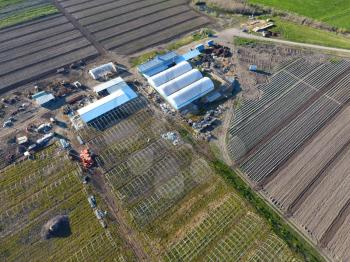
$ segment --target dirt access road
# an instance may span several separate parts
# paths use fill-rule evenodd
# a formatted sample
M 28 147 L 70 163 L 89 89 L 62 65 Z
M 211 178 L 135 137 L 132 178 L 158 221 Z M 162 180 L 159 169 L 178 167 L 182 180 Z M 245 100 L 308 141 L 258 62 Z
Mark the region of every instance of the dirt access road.
M 293 46 L 303 47 L 306 48 L 317 49 L 325 51 L 335 52 L 345 54 L 348 56 L 350 55 L 350 50 L 345 49 L 328 47 L 324 46 L 310 44 L 294 42 L 272 38 L 267 38 L 246 33 L 240 31 L 240 29 L 235 28 L 231 28 L 222 31 L 217 34 L 217 40 L 225 42 L 232 43 L 233 39 L 233 37 L 240 37 L 259 40 L 266 41 L 283 44 Z

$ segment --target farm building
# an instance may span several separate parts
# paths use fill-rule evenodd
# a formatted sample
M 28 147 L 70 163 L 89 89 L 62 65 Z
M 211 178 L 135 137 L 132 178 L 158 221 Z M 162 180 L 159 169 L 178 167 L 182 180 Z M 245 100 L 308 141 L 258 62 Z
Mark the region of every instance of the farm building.
M 183 88 L 177 92 L 176 92 L 167 98 L 168 102 L 176 109 L 180 109 L 186 106 L 196 100 L 207 94 L 211 91 L 214 90 L 214 84 L 211 80 L 210 78 L 205 77 Z
M 114 91 L 109 95 L 100 99 L 95 102 L 88 105 L 78 110 L 78 114 L 79 114 L 81 119 L 86 123 L 87 123 L 100 116 L 112 110 L 133 99 L 137 97 L 137 95 L 130 87 L 126 85 L 126 86 L 122 87 L 115 91 Z
M 102 78 L 109 74 L 118 72 L 115 66 L 112 62 L 109 63 L 105 64 L 97 67 L 90 70 L 89 69 L 89 73 L 95 81 Z
M 159 86 L 154 88 L 164 97 L 169 96 L 176 92 L 180 90 L 185 86 L 187 86 L 197 81 L 203 77 L 201 73 L 201 72 L 196 69 L 192 69 L 184 74 Z
M 176 65 L 153 76 L 148 79 L 149 84 L 153 87 L 157 87 L 169 81 L 178 77 L 191 70 L 192 70 L 192 67 L 188 62 L 184 61 Z
M 163 71 L 147 79 L 149 83 L 166 101 L 168 101 L 171 106 L 177 110 L 182 108 L 205 95 L 214 90 L 214 84 L 210 79 L 206 77 L 204 78 L 199 70 L 192 68 L 191 64 L 186 61 L 183 61 L 178 64 Z
M 46 91 L 42 91 L 37 93 L 33 95 L 32 94 L 32 99 L 34 99 L 37 104 L 41 106 L 43 106 L 54 100 L 55 98 L 53 94 L 45 92 Z
M 100 94 L 104 92 L 106 92 L 109 94 L 111 94 L 116 91 L 120 89 L 127 88 L 129 87 L 127 83 L 120 77 L 113 79 L 104 83 L 98 85 L 93 88 L 94 92 L 98 94 Z
M 138 71 L 147 78 L 159 73 L 165 70 L 172 65 L 175 64 L 179 56 L 177 53 L 173 52 L 168 52 L 167 54 L 161 55 L 156 56 L 155 58 L 143 64 L 138 67 Z

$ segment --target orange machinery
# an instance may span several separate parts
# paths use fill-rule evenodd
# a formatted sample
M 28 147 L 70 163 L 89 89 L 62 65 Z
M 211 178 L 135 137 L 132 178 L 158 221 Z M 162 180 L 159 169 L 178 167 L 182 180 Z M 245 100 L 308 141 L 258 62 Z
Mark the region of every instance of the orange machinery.
M 80 154 L 80 158 L 84 167 L 86 168 L 90 168 L 93 164 L 93 159 L 89 150 L 90 149 L 83 149 Z

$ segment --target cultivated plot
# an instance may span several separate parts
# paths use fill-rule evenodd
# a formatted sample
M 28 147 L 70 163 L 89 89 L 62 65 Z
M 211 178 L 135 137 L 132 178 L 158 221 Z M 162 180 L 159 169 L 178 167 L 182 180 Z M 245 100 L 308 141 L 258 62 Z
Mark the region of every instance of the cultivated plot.
M 118 236 L 115 227 L 111 226 L 106 229 L 102 228 L 87 200 L 89 189 L 82 186 L 80 170 L 76 163 L 71 162 L 66 155 L 54 145 L 35 155 L 35 160 L 27 160 L 7 168 L 0 173 L 0 196 L 2 203 L 0 210 L 0 261 L 21 261 L 26 257 L 32 260 L 41 261 L 53 260 L 58 261 L 97 261 L 114 258 L 116 262 L 128 257 L 123 249 L 123 243 Z M 43 226 L 51 219 L 58 215 L 68 215 L 71 230 L 67 230 L 58 237 L 45 239 L 42 234 Z M 97 202 L 100 208 L 107 208 L 98 197 Z
M 0 62 L 1 66 L 0 79 L 0 93 L 7 91 L 22 84 L 35 80 L 48 74 L 54 72 L 59 68 L 77 61 L 93 57 L 99 54 L 93 45 L 61 14 L 54 15 L 16 26 L 0 30 Z
M 239 197 L 222 180 L 215 176 L 208 162 L 202 157 L 198 155 L 190 145 L 182 144 L 175 146 L 168 141 L 161 138 L 161 134 L 171 130 L 171 126 L 163 122 L 156 112 L 145 106 L 141 100 L 128 103 L 122 109 L 125 117 L 121 118 L 117 110 L 108 118 L 116 124 L 107 128 L 99 123 L 102 119 L 96 119 L 86 128 L 80 131 L 84 136 L 90 138 L 88 144 L 98 155 L 98 161 L 104 171 L 104 175 L 120 206 L 126 211 L 134 227 L 138 230 L 144 245 L 148 250 L 153 251 L 149 255 L 156 260 L 169 261 L 199 261 L 203 260 L 218 261 L 237 261 L 237 259 L 259 261 L 270 261 L 274 258 L 278 261 L 299 261 L 282 240 L 272 233 L 268 225 Z M 142 105 L 137 107 L 136 102 Z
M 85 28 L 92 34 L 95 39 L 104 45 L 107 49 L 115 51 L 121 54 L 131 54 L 144 49 L 148 47 L 168 41 L 180 35 L 194 30 L 208 23 L 208 19 L 193 11 L 188 6 L 188 1 L 182 0 L 146 0 L 142 1 L 136 0 L 125 0 L 113 1 L 109 0 L 87 1 L 63 0 L 58 3 L 68 12 Z
M 349 184 L 347 177 L 349 169 L 350 129 L 349 125 L 350 115 L 350 63 L 345 60 L 312 63 L 312 60 L 299 59 L 284 68 L 274 76 L 267 86 L 274 91 L 263 92 L 261 100 L 245 103 L 238 110 L 229 133 L 229 148 L 232 155 L 251 182 L 259 187 L 270 200 L 274 204 L 286 214 L 319 245 L 324 248 L 331 257 L 346 261 L 349 255 L 347 251 L 349 245 L 343 232 L 349 232 L 349 226 L 345 223 L 350 212 L 350 200 L 348 196 Z M 280 78 L 279 86 L 273 82 L 282 73 L 289 76 Z M 290 76 L 294 78 L 294 82 L 290 82 Z M 261 89 L 266 90 L 265 84 Z M 254 107 L 249 106 L 253 103 Z

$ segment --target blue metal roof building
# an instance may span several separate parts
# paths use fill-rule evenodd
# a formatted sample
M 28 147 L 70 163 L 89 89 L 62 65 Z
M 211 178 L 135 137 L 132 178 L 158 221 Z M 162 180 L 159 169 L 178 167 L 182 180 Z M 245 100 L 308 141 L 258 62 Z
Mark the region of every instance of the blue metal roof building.
M 95 102 L 88 105 L 82 108 L 77 111 L 83 121 L 87 123 L 100 116 L 112 110 L 133 99 L 137 97 L 137 95 L 129 86 L 125 86 L 113 92 L 109 95 L 100 99 Z
M 147 77 L 150 77 L 154 75 L 167 69 L 171 64 L 175 63 L 177 59 L 179 56 L 178 54 L 172 51 L 165 54 L 156 56 L 155 58 L 137 67 L 139 72 Z

